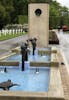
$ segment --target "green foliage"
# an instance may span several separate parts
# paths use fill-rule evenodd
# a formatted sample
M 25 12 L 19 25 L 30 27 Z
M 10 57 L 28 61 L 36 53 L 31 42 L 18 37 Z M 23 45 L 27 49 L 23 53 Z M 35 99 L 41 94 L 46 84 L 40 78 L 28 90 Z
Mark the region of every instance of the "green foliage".
M 49 26 L 55 28 L 57 28 L 59 24 L 61 26 L 65 24 L 69 26 L 69 12 L 67 7 L 63 7 L 55 0 L 56 1 L 50 0 L 0 0 L 0 29 L 1 29 L 7 24 L 16 24 L 21 23 L 21 24 L 29 22 L 28 21 L 28 20 L 26 16 L 28 15 L 28 4 L 31 3 L 36 3 L 34 2 L 39 3 L 49 3 L 50 5 L 49 20 L 50 21 L 49 24 L 50 22 Z
M 50 20 L 49 25 L 50 27 L 57 28 L 58 26 L 62 26 L 61 27 L 64 25 L 65 25 L 69 26 L 69 20 L 68 22 L 69 16 L 69 12 L 67 7 L 63 7 L 56 1 L 52 1 L 52 3 L 50 5 L 50 16 L 49 20 L 50 18 L 49 22 Z
M 29 0 L 30 3 L 49 3 L 53 0 Z
M 28 0 L 14 0 L 14 5 L 15 11 L 16 11 L 18 15 L 27 15 L 28 11 Z
M 28 22 L 28 16 L 24 15 L 20 15 L 18 16 L 19 22 L 18 20 L 19 24 L 29 23 Z
M 4 6 L 3 7 L 0 3 L 0 30 L 5 23 L 6 12 Z

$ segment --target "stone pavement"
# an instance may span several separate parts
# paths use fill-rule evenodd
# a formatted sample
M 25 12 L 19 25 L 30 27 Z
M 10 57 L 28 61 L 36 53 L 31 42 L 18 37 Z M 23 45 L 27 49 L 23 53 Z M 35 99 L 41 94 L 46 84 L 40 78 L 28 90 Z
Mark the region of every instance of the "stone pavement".
M 56 47 L 62 51 L 64 59 L 65 60 L 68 73 L 69 73 L 69 34 L 64 33 L 61 29 L 58 33 L 58 30 L 54 30 L 56 33 L 59 39 L 59 43 L 61 43 L 59 45 L 55 45 Z
M 58 54 L 60 66 L 59 66 L 61 77 L 63 88 L 64 92 L 65 100 L 69 100 L 69 75 L 67 71 L 67 69 L 65 65 L 61 65 L 61 62 L 63 62 L 63 58 L 61 52 L 58 53 Z
M 8 54 L 11 49 L 16 47 L 20 45 L 21 43 L 26 41 L 28 37 L 28 35 L 24 35 L 22 36 L 21 36 L 11 39 L 3 41 L 0 41 L 0 57 L 6 54 Z
M 62 50 L 64 54 L 68 64 L 69 64 L 69 33 L 67 34 L 63 33 L 61 29 L 59 33 L 57 30 L 56 34 L 57 33 L 59 40 L 60 43 L 59 48 L 62 49 Z
M 64 92 L 65 100 L 69 100 L 69 34 L 68 34 L 63 33 L 63 32 L 61 29 L 59 33 L 57 30 L 55 30 L 57 35 L 59 39 L 60 45 L 56 45 L 57 49 L 61 51 L 61 52 L 58 53 L 59 60 L 60 64 L 59 69 L 60 67 L 61 80 L 62 80 L 63 88 Z M 65 62 L 66 65 L 61 65 L 61 62 Z

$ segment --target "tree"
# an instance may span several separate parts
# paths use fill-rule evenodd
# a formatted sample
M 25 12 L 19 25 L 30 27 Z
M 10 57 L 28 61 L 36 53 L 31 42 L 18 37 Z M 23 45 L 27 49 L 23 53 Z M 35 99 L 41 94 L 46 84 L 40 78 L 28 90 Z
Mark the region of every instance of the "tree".
M 68 22 L 69 15 L 68 14 L 69 12 L 67 7 L 63 7 L 56 1 L 52 1 L 50 5 L 50 14 L 49 12 L 50 16 L 50 20 L 49 18 L 50 22 L 49 25 L 50 23 L 50 27 L 57 28 L 58 26 L 58 25 L 62 27 L 62 25 L 65 25 L 63 24 L 69 25 L 68 23 L 69 21 Z
M 14 5 L 15 11 L 16 11 L 18 15 L 23 15 L 28 13 L 28 0 L 14 0 Z
M 27 0 L 31 3 L 48 3 L 52 2 L 52 0 Z
M 5 24 L 5 20 L 6 14 L 4 6 L 3 7 L 0 3 L 0 29 L 2 29 Z
M 57 28 L 58 25 L 63 26 L 61 25 L 65 24 L 69 26 L 69 12 L 67 7 L 63 7 L 55 0 L 56 1 L 50 0 L 0 0 L 0 30 L 2 28 L 7 24 L 9 24 L 18 23 L 19 17 L 20 16 L 27 16 L 28 14 L 28 4 L 31 3 L 49 3 L 50 7 L 49 5 L 50 8 L 49 15 L 49 23 L 50 27 Z

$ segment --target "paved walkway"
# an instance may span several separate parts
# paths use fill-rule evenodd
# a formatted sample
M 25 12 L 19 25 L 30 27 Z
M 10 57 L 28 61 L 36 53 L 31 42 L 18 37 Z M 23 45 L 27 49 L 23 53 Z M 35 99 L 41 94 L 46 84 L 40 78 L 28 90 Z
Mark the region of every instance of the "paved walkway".
M 3 41 L 0 42 L 0 56 L 5 55 L 7 52 L 8 54 L 11 49 L 16 47 L 20 45 L 21 43 L 26 41 L 28 37 L 28 35 L 24 35 L 22 36 L 21 36 L 11 39 Z
M 61 31 L 58 33 L 58 35 L 60 42 L 60 47 L 64 53 L 66 59 L 69 65 L 69 34 L 66 34 Z
M 65 33 L 61 30 L 58 32 L 57 30 L 56 32 L 58 36 L 60 44 L 61 45 L 55 46 L 58 48 L 62 51 L 64 58 L 65 61 L 67 65 L 68 74 L 69 72 L 69 34 Z
M 69 100 L 69 34 L 67 34 L 63 33 L 62 29 L 60 32 L 56 31 L 57 34 L 59 39 L 60 44 L 61 45 L 55 46 L 59 48 L 61 52 L 59 53 L 58 54 L 60 65 L 60 67 L 59 67 L 62 81 L 63 87 L 64 92 L 65 100 Z M 61 62 L 63 62 L 63 60 L 65 60 L 65 65 L 61 65 Z M 61 53 L 62 53 L 62 54 L 61 55 Z M 63 57 L 62 58 L 62 56 L 63 56 Z M 66 67 L 65 68 L 65 66 L 66 66 Z M 64 59 L 63 59 L 63 58 L 64 58 Z
M 67 72 L 67 67 L 66 69 L 65 65 L 61 65 L 62 60 L 63 62 L 63 58 L 60 51 L 58 54 L 60 65 L 59 67 L 61 76 L 63 88 L 64 92 L 65 100 L 69 100 L 69 76 Z

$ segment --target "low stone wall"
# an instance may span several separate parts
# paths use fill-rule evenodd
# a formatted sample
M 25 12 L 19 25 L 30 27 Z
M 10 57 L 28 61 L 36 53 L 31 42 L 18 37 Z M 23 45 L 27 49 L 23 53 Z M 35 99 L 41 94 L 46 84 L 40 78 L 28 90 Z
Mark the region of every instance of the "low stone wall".
M 1 66 L 19 66 L 19 62 L 18 62 L 14 61 L 16 62 L 12 61 L 4 61 L 2 62 L 1 60 L 0 65 Z
M 38 55 L 50 55 L 51 53 L 50 49 L 49 51 L 45 50 L 38 50 Z
M 15 53 L 11 53 L 9 54 L 4 56 L 0 58 L 0 66 L 19 66 L 19 62 L 17 61 L 6 61 L 5 59 L 11 56 L 17 54 Z
M 56 47 L 51 47 L 51 50 L 38 50 L 38 55 L 50 55 L 52 53 L 57 53 L 57 51 Z
M 20 47 L 17 47 L 11 50 L 13 53 L 17 53 L 17 54 L 21 52 Z
M 11 53 L 0 58 L 0 61 L 3 61 L 4 59 L 16 54 L 17 53 L 13 53 L 9 52 Z
M 57 53 L 52 53 L 51 56 L 51 68 L 53 66 L 58 67 L 59 65 L 59 63 Z
M 52 49 L 50 50 L 42 50 L 38 49 L 38 55 L 50 55 L 52 53 L 57 53 L 57 50 L 55 46 L 50 48 Z M 21 53 L 20 47 L 17 47 L 11 50 L 13 54 L 14 53 L 18 53 L 16 54 Z M 30 53 L 30 50 L 27 51 Z
M 36 66 L 37 67 L 46 67 L 50 66 L 50 62 L 30 62 L 30 66 L 32 67 Z
M 17 47 L 11 50 L 12 53 L 20 54 L 21 52 L 20 47 Z M 30 50 L 28 48 L 28 53 L 30 53 Z
M 58 58 L 57 51 L 56 47 L 52 47 L 51 53 L 52 51 L 51 56 L 51 67 L 54 66 L 54 67 L 58 67 L 59 66 L 59 62 Z
M 57 49 L 54 45 L 52 48 L 51 46 L 51 53 L 57 53 Z

